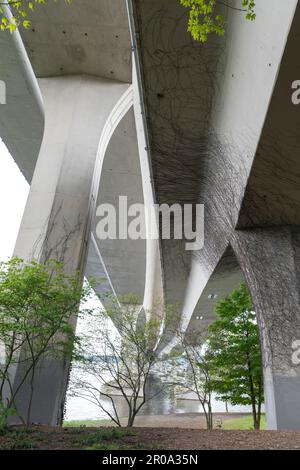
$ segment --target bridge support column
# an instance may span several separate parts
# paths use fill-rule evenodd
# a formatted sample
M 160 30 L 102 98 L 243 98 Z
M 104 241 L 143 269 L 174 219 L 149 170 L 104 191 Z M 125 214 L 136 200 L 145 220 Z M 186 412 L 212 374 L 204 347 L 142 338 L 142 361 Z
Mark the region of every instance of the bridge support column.
M 101 152 L 105 146 L 104 140 L 109 138 L 108 119 L 129 88 L 129 85 L 86 76 L 43 78 L 39 82 L 44 100 L 45 118 L 45 126 L 44 135 L 15 249 L 15 255 L 27 260 L 35 258 L 43 262 L 48 259 L 55 258 L 64 262 L 66 272 L 71 273 L 78 269 L 83 277 L 90 235 L 90 225 L 98 190 Z M 46 367 L 40 367 L 36 376 L 30 422 L 35 423 L 58 425 L 62 419 L 69 369 L 69 364 L 61 360 L 47 360 Z M 18 411 L 25 416 L 28 408 L 29 388 L 25 383 L 17 397 Z M 15 387 L 21 372 L 17 368 L 14 380 Z
M 268 429 L 300 429 L 300 410 L 299 406 L 300 388 L 300 243 L 300 228 L 284 227 L 272 227 L 237 231 L 232 243 L 250 290 L 257 315 L 260 329 L 263 358 L 265 393 L 265 403 Z

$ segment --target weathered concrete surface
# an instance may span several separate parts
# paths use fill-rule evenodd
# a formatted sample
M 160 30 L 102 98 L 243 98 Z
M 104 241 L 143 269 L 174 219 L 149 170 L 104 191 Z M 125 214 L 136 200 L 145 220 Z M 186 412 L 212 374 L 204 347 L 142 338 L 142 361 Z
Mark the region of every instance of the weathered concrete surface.
M 84 274 L 90 233 L 97 220 L 92 221 L 96 203 L 114 201 L 118 194 L 128 195 L 130 202 L 144 202 L 135 124 L 132 111 L 128 112 L 133 103 L 133 95 L 128 86 L 132 79 L 131 46 L 126 1 L 75 0 L 70 8 L 63 2 L 39 7 L 32 15 L 32 28 L 13 35 L 3 34 L 1 38 L 4 54 L 2 79 L 8 82 L 12 76 L 17 78 L 8 89 L 5 120 L 1 115 L 0 132 L 29 183 L 34 175 L 28 201 L 14 253 L 26 259 L 35 257 L 41 260 L 56 256 L 65 262 L 68 272 L 78 269 Z M 105 244 L 102 257 L 97 238 L 93 235 L 89 251 L 86 273 L 105 280 L 100 289 L 110 290 L 115 296 L 131 292 L 138 293 L 143 303 L 145 281 L 146 241 Z M 42 370 L 38 372 L 36 387 L 37 391 L 31 419 L 38 422 L 55 423 L 61 418 L 68 364 L 54 363 L 47 365 L 48 377 Z M 115 97 L 127 89 L 122 101 L 114 108 Z M 21 412 L 26 408 L 26 390 L 21 398 Z M 45 111 L 39 84 L 42 89 L 45 101 Z M 37 158 L 44 132 L 41 154 Z M 27 139 L 31 144 L 28 149 L 24 143 Z M 16 122 L 19 129 L 13 129 Z M 102 191 L 99 192 L 100 178 Z
M 147 233 L 150 233 L 157 228 L 157 221 L 149 217 L 150 209 L 156 201 L 153 181 L 151 161 L 148 146 L 148 141 L 147 128 L 143 103 L 143 98 L 142 85 L 139 72 L 139 65 L 136 54 L 133 54 L 133 88 L 134 104 L 133 108 L 134 112 L 141 173 L 142 180 L 144 204 L 146 209 L 146 215 L 145 220 Z M 149 238 L 146 244 L 146 259 L 145 280 L 143 305 L 147 317 L 147 312 L 151 312 L 162 319 L 164 314 L 163 310 L 164 300 L 163 278 L 161 254 L 160 249 L 160 241 Z M 134 24 L 131 22 L 131 31 L 133 44 L 135 35 L 134 28 Z
M 30 182 L 32 177 L 43 136 L 44 122 L 44 115 L 42 98 L 38 84 L 20 36 L 18 32 L 11 34 L 7 32 L 0 34 L 0 79 L 5 83 L 6 89 L 6 104 L 0 106 L 0 135 L 26 179 Z
M 0 116 L 0 134 L 27 180 L 31 182 L 44 132 L 44 112 L 41 93 L 36 78 L 87 74 L 129 84 L 132 80 L 131 46 L 126 4 L 125 0 L 117 0 L 113 2 L 106 0 L 91 0 L 87 2 L 83 0 L 74 0 L 71 7 L 64 2 L 49 2 L 46 6 L 40 5 L 30 16 L 32 27 L 27 30 L 21 30 L 22 38 L 17 31 L 12 35 L 5 33 L 0 36 L 1 58 L 0 78 L 7 83 L 7 104 Z M 140 278 L 137 275 L 129 288 L 130 292 Z M 97 260 L 90 253 L 89 260 L 94 267 Z M 92 265 L 90 271 L 96 272 Z M 83 132 L 86 127 L 83 121 Z M 99 274 L 101 274 L 101 269 L 99 264 Z
M 300 228 L 287 226 L 250 229 L 236 232 L 233 241 L 233 245 L 252 295 L 260 329 L 265 383 L 265 397 L 268 428 L 290 429 L 300 427 L 299 395 L 300 385 L 300 370 L 299 363 L 293 359 L 294 343 L 300 339 L 300 311 L 299 294 L 300 282 L 299 278 L 300 270 Z
M 131 108 L 123 118 L 116 129 L 110 141 L 106 151 L 101 174 L 99 190 L 96 204 L 96 208 L 103 204 L 110 204 L 116 208 L 117 222 L 117 230 L 119 230 L 119 196 L 127 196 L 128 207 L 133 204 L 143 204 L 143 190 L 133 109 Z M 97 225 L 100 219 L 96 212 L 93 222 L 92 230 L 104 263 L 117 296 L 123 296 L 130 293 L 136 294 L 140 300 L 141 305 L 143 301 L 145 282 L 146 256 L 146 240 L 117 239 L 113 240 L 100 240 L 97 236 Z M 133 217 L 128 217 L 129 222 Z
M 299 123 L 300 119 L 299 106 L 294 105 L 292 101 L 292 83 L 300 77 L 300 65 L 297 59 L 298 43 L 300 28 L 300 9 L 298 4 L 288 38 L 281 64 L 264 124 L 257 148 L 256 155 L 251 170 L 238 220 L 238 228 L 244 228 L 279 225 L 300 225 L 300 175 L 299 154 L 300 146 L 299 142 L 300 136 Z M 270 60 L 270 68 L 274 62 Z
M 36 259 L 43 261 L 53 258 L 63 261 L 66 271 L 71 273 L 78 271 L 84 275 L 92 222 L 98 190 L 99 176 L 95 170 L 101 138 L 110 115 L 128 89 L 128 85 L 88 76 L 46 78 L 39 81 L 45 104 L 45 131 L 40 153 L 35 170 L 28 199 L 15 248 L 15 255 L 25 259 Z M 30 418 L 31 422 L 55 425 L 61 421 L 68 376 L 69 364 L 65 361 L 48 361 L 46 367 L 41 365 L 35 380 L 35 390 Z M 19 412 L 26 416 L 29 396 L 27 383 L 21 390 L 16 399 Z M 14 383 L 16 387 L 19 380 L 19 371 L 17 370 Z M 103 142 L 103 150 L 107 147 L 108 142 Z
M 144 303 L 151 307 L 155 298 L 162 296 L 167 303 L 182 302 L 182 307 L 177 324 L 189 332 L 202 334 L 214 316 L 215 301 L 239 285 L 245 274 L 259 315 L 265 356 L 271 351 L 270 361 L 264 363 L 269 427 L 300 427 L 300 416 L 296 413 L 292 416 L 286 400 L 296 403 L 300 369 L 290 364 L 290 341 L 299 334 L 297 298 L 298 289 L 299 164 L 298 159 L 300 119 L 296 108 L 291 105 L 291 82 L 299 77 L 297 45 L 300 28 L 300 5 L 298 1 L 266 0 L 257 3 L 257 18 L 255 22 L 245 22 L 244 17 L 232 9 L 220 7 L 227 20 L 227 32 L 224 38 L 211 38 L 204 46 L 193 42 L 186 30 L 187 13 L 177 0 L 134 0 L 133 9 L 141 77 L 135 78 L 135 131 L 131 113 L 124 114 L 104 158 L 106 147 L 101 147 L 101 158 L 97 160 L 96 188 L 104 168 L 106 177 L 102 182 L 103 194 L 95 192 L 95 201 L 114 200 L 123 189 L 135 201 L 166 203 L 205 203 L 205 244 L 203 250 L 192 253 L 185 251 L 184 241 L 141 244 L 137 259 L 128 259 L 133 246 L 112 244 L 106 248 L 106 260 L 102 255 L 96 240 L 90 252 L 94 271 L 107 274 L 107 284 L 113 292 L 123 292 L 133 284 L 137 276 L 142 277 L 135 285 L 141 297 L 145 282 Z M 130 43 L 125 1 L 75 0 L 71 9 L 62 4 L 36 10 L 33 17 L 36 27 L 22 33 L 36 76 L 41 77 L 87 73 L 131 83 Z M 17 160 L 30 179 L 41 138 L 43 114 L 36 82 L 30 70 L 31 94 L 24 85 L 24 66 L 22 62 L 21 80 L 14 89 L 23 88 L 21 104 L 31 118 L 32 125 L 22 118 L 16 146 L 11 148 Z M 63 205 L 68 215 L 72 208 L 68 177 L 66 173 L 53 201 L 57 202 L 66 189 L 67 198 Z M 39 230 L 31 230 L 30 214 L 25 214 L 24 223 L 27 227 L 28 247 L 44 226 L 45 220 L 39 219 Z M 118 279 L 118 255 L 111 257 L 112 249 L 128 260 L 131 274 L 127 279 L 122 268 Z M 121 160 L 120 147 L 121 132 L 127 129 L 131 131 L 125 147 L 132 159 Z M 160 344 L 160 352 L 173 348 L 172 332 L 166 329 Z M 7 76 L 15 71 L 19 77 L 20 61 L 10 60 L 7 54 L 5 62 Z M 14 141 L 13 127 L 0 119 L 0 132 L 6 132 L 6 144 Z M 34 152 L 30 155 L 28 145 L 23 157 L 18 152 L 26 135 L 33 139 Z M 271 323 L 279 324 L 283 307 L 284 321 L 282 336 L 275 338 Z M 13 90 L 8 94 L 14 104 L 10 109 L 10 124 L 18 110 Z M 85 256 L 79 256 L 79 246 L 83 239 L 78 244 L 74 242 L 75 258 L 83 263 Z M 137 84 L 142 86 L 145 106 L 140 107 Z M 147 154 L 148 141 L 143 134 L 143 125 L 146 121 L 151 153 Z M 281 346 L 281 360 L 277 361 L 273 344 Z M 53 247 L 61 237 L 57 235 L 64 226 L 61 218 Z M 49 214 L 54 214 L 51 199 L 50 194 L 47 200 Z M 261 256 L 259 263 L 252 265 L 258 252 Z M 258 280 L 267 278 L 267 282 L 257 286 Z M 281 253 L 275 263 L 277 245 Z M 53 160 L 53 175 L 58 171 Z M 273 278 L 273 266 L 279 276 Z M 240 2 L 235 0 L 232 6 L 240 6 Z M 104 136 L 112 136 L 107 128 Z M 211 293 L 218 298 L 207 299 Z M 138 146 L 134 141 L 137 130 Z M 287 277 L 290 285 L 284 288 Z M 26 68 L 31 68 L 26 58 Z M 145 111 L 144 121 L 140 113 Z
M 300 115 L 291 104 L 291 82 L 297 78 L 298 68 L 296 45 L 300 29 L 300 4 L 295 0 L 283 5 L 281 1 L 257 2 L 257 18 L 255 22 L 246 23 L 242 15 L 231 9 L 222 10 L 227 19 L 227 33 L 224 39 L 211 38 L 204 46 L 193 42 L 186 31 L 186 11 L 180 8 L 175 0 L 164 2 L 157 0 L 137 0 L 133 2 L 146 107 L 154 182 L 158 201 L 172 203 L 200 202 L 205 204 L 205 244 L 203 250 L 190 254 L 185 252 L 183 242 L 161 242 L 166 301 L 171 302 L 179 298 L 183 303 L 178 323 L 183 328 L 201 334 L 214 317 L 214 302 L 208 303 L 207 296 L 211 293 L 222 296 L 236 287 L 243 277 L 230 245 L 235 245 L 236 228 L 257 227 L 279 224 L 299 224 L 299 172 L 298 151 Z M 299 371 L 288 372 L 294 377 L 290 382 L 279 377 L 274 367 L 271 373 L 274 384 L 274 406 L 267 404 L 268 419 L 271 427 L 300 427 L 300 417 L 292 418 L 281 395 L 284 387 L 295 402 Z M 276 289 L 269 257 L 265 270 L 269 284 L 262 293 L 266 301 Z M 172 332 L 166 330 L 161 342 L 161 351 L 167 351 L 173 347 Z M 278 295 L 278 303 L 272 315 L 266 315 L 265 322 L 271 322 L 271 317 L 279 318 L 281 313 Z M 256 288 L 249 284 L 254 303 L 258 305 Z M 300 336 L 299 326 L 295 318 L 293 334 Z M 238 260 L 243 271 L 253 268 Z M 291 324 L 285 323 L 287 338 L 291 332 Z M 290 353 L 284 349 L 286 363 L 290 362 Z M 290 304 L 287 308 L 291 316 L 293 311 Z M 265 376 L 268 381 L 268 371 L 265 367 Z M 195 320 L 202 315 L 204 321 Z M 227 259 L 223 270 L 224 255 Z
M 211 39 L 207 44 L 201 45 L 193 42 L 186 30 L 186 11 L 178 6 L 176 0 L 167 2 L 140 0 L 134 2 L 136 22 L 140 48 L 140 57 L 149 131 L 154 182 L 158 202 L 181 203 L 196 202 L 205 203 L 205 248 L 192 256 L 184 250 L 184 243 L 162 241 L 162 256 L 166 301 L 173 302 L 178 299 L 183 301 L 183 318 L 187 325 L 202 292 L 228 246 L 232 230 L 235 226 L 249 173 L 265 118 L 296 3 L 292 2 L 283 16 L 280 2 L 259 4 L 256 23 L 245 23 L 244 18 L 233 11 L 222 11 L 227 17 L 228 25 L 225 39 Z M 275 31 L 277 40 L 269 41 Z M 264 25 L 268 16 L 268 30 Z M 245 92 L 249 87 L 251 82 L 251 92 Z M 257 67 L 252 64 L 257 60 Z
M 20 168 L 30 183 L 32 177 L 42 139 L 44 126 L 42 100 L 36 77 L 47 77 L 86 74 L 103 77 L 113 80 L 130 83 L 132 72 L 130 35 L 125 1 L 119 0 L 112 2 L 106 0 L 86 2 L 82 0 L 75 0 L 70 8 L 65 2 L 52 3 L 38 8 L 31 14 L 32 27 L 27 30 L 22 30 L 22 39 L 17 31 L 14 35 L 3 33 L 0 38 L 4 54 L 1 54 L 2 62 L 1 78 L 9 84 L 5 116 L 1 113 L 0 132 Z M 143 276 L 136 275 L 128 290 L 132 291 L 137 281 L 142 283 Z M 90 254 L 89 259 L 94 266 L 97 261 Z M 20 57 L 16 52 L 18 46 L 22 53 Z M 113 160 L 118 165 L 117 154 Z M 26 49 L 22 43 L 23 38 Z M 96 271 L 91 267 L 91 271 Z M 114 195 L 112 186 L 111 191 Z
M 63 2 L 51 3 L 36 9 L 31 18 L 32 26 L 29 30 L 22 30 L 22 40 L 19 33 L 1 35 L 2 61 L 1 79 L 9 83 L 5 118 L 1 115 L 0 132 L 20 168 L 32 186 L 14 253 L 26 259 L 34 257 L 40 260 L 55 257 L 63 260 L 69 273 L 78 268 L 83 276 L 87 258 L 88 264 L 85 273 L 104 279 L 99 291 L 109 290 L 116 296 L 136 292 L 147 309 L 144 298 L 154 298 L 145 293 L 146 264 L 154 264 L 144 241 L 104 242 L 102 255 L 95 231 L 87 254 L 91 230 L 95 227 L 96 219 L 92 220 L 96 204 L 103 202 L 115 202 L 118 195 L 129 195 L 129 202 L 143 202 L 146 184 L 142 181 L 135 122 L 132 109 L 134 95 L 128 86 L 132 79 L 131 42 L 125 1 L 92 0 L 88 2 L 81 0 L 75 0 L 70 8 Z M 37 371 L 36 390 L 31 417 L 32 421 L 56 424 L 61 418 L 69 364 L 54 361 Z M 25 413 L 28 397 L 25 387 L 20 398 L 20 412 Z M 139 146 L 143 138 L 143 129 L 139 124 Z M 127 88 L 117 107 L 112 106 Z M 154 282 L 157 267 L 150 279 Z M 17 370 L 15 384 L 19 383 Z
M 127 83 L 132 83 L 131 45 L 125 0 L 73 0 L 71 7 L 63 1 L 55 2 L 47 2 L 47 5 L 40 5 L 30 16 L 32 27 L 27 30 L 21 29 L 22 38 L 18 31 L 12 34 L 5 32 L 0 36 L 0 79 L 6 82 L 7 90 L 7 103 L 0 113 L 0 135 L 29 183 L 31 180 L 38 155 L 43 135 L 44 121 L 42 100 L 36 78 L 59 76 L 87 74 Z
M 21 34 L 36 76 L 43 77 L 66 75 L 87 74 L 119 81 L 130 83 L 132 70 L 131 59 L 131 48 L 126 6 L 126 2 L 122 0 L 73 0 L 71 6 L 64 1 L 52 2 L 39 6 L 30 16 L 32 27 L 27 30 L 22 30 Z

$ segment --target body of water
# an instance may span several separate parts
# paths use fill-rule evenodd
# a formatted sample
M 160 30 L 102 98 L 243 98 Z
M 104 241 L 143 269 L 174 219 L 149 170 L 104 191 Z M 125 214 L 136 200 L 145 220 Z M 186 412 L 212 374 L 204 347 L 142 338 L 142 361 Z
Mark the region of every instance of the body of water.
M 171 401 L 168 399 L 161 399 L 146 403 L 139 414 L 142 415 L 165 415 L 177 413 L 203 412 L 201 405 L 197 400 L 191 399 L 182 399 L 178 398 Z M 109 419 L 105 412 L 98 407 L 85 400 L 77 398 L 68 398 L 67 404 L 65 420 L 94 420 Z M 114 400 L 121 417 L 125 417 L 127 413 L 127 408 L 125 400 L 121 397 L 115 397 Z M 226 412 L 226 407 L 225 403 L 213 399 L 213 412 Z M 228 412 L 251 412 L 251 408 L 247 406 L 232 406 L 228 405 Z M 109 400 L 103 397 L 102 403 L 111 413 L 112 409 Z
M 199 413 L 204 412 L 198 400 L 194 399 L 192 394 L 186 395 L 185 398 L 172 396 L 172 390 L 171 393 L 161 393 L 145 404 L 140 411 L 139 415 L 165 415 L 177 413 Z M 66 414 L 65 419 L 69 421 L 76 420 L 95 420 L 108 419 L 107 415 L 99 406 L 95 405 L 84 399 L 75 397 L 69 397 L 66 406 Z M 127 407 L 125 399 L 121 396 L 114 396 L 114 402 L 120 417 L 127 417 Z M 214 412 L 226 412 L 226 403 L 217 400 L 213 396 L 212 405 Z M 232 406 L 228 404 L 228 412 L 251 412 L 250 406 Z M 158 386 L 157 381 L 153 378 L 149 385 L 149 396 L 154 396 Z M 103 396 L 101 402 L 105 408 L 112 412 L 112 406 L 109 399 Z

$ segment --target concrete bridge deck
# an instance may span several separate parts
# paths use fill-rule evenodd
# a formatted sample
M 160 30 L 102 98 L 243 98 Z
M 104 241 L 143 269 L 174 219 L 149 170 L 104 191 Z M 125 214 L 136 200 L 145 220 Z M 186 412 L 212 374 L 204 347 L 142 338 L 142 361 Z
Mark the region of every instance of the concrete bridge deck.
M 300 112 L 291 102 L 291 83 L 299 77 L 297 54 L 300 29 L 300 3 L 296 0 L 266 0 L 257 2 L 257 18 L 255 22 L 245 22 L 244 16 L 224 6 L 220 7 L 227 20 L 227 32 L 224 38 L 211 37 L 205 45 L 195 44 L 186 30 L 186 11 L 177 0 L 74 0 L 72 6 L 51 3 L 36 9 L 32 16 L 32 27 L 26 31 L 0 35 L 0 79 L 7 83 L 7 105 L 0 109 L 0 134 L 32 187 L 15 252 L 29 258 L 38 238 L 38 255 L 42 260 L 50 250 L 69 263 L 69 269 L 80 268 L 83 272 L 106 278 L 105 286 L 118 296 L 135 291 L 146 309 L 163 296 L 166 303 L 183 302 L 177 324 L 188 332 L 203 334 L 214 317 L 215 302 L 236 287 L 246 277 L 257 312 L 263 345 L 267 415 L 269 427 L 300 427 L 300 413 L 296 412 L 300 387 L 300 369 L 291 362 L 293 341 L 300 338 L 299 277 L 299 186 L 300 168 L 298 159 Z M 203 249 L 192 253 L 185 250 L 183 241 L 97 240 L 95 209 L 102 202 L 115 202 L 119 195 L 127 195 L 132 203 L 203 203 L 205 207 L 205 243 Z M 53 405 L 42 419 L 55 424 L 64 395 L 65 373 L 65 369 L 58 374 L 59 393 L 53 386 Z M 172 331 L 164 330 L 159 347 L 161 354 L 170 351 L 175 344 Z M 62 242 L 66 228 L 71 235 L 67 247 Z M 42 200 L 44 213 L 38 217 L 37 210 Z M 34 413 L 40 415 L 40 403 Z

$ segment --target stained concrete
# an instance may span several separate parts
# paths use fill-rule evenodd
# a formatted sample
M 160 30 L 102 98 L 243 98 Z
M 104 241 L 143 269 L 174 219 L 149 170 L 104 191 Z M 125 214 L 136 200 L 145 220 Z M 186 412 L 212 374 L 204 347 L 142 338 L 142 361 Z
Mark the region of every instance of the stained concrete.
M 55 258 L 63 262 L 65 271 L 71 274 L 77 271 L 83 276 L 85 271 L 88 249 L 90 241 L 92 218 L 94 213 L 99 181 L 98 175 L 95 171 L 100 142 L 109 117 L 127 91 L 130 85 L 87 76 L 41 78 L 39 82 L 43 95 L 45 110 L 45 132 L 15 248 L 14 255 L 26 260 L 36 259 L 42 262 Z M 30 422 L 54 425 L 61 423 L 69 370 L 69 361 L 48 359 L 39 365 L 39 371 L 35 378 L 35 389 L 30 416 Z M 17 406 L 20 413 L 26 417 L 30 394 L 30 384 L 26 382 L 16 397 Z M 15 374 L 13 385 L 16 390 L 24 371 L 21 363 Z M 109 142 L 102 142 L 105 149 Z M 76 311 L 72 322 L 76 323 Z
M 204 46 L 194 42 L 186 31 L 187 11 L 177 5 L 176 0 L 165 2 L 158 0 L 137 0 L 132 3 L 145 104 L 155 193 L 159 203 L 179 203 L 196 202 L 205 204 L 205 243 L 203 249 L 192 254 L 184 252 L 184 243 L 161 241 L 161 247 L 165 298 L 169 302 L 179 299 L 183 305 L 177 323 L 183 329 L 201 337 L 214 317 L 214 302 L 207 298 L 210 293 L 221 297 L 233 290 L 246 276 L 247 280 L 254 276 L 260 265 L 268 284 L 261 282 L 260 299 L 275 304 L 271 314 L 263 313 L 259 306 L 257 282 L 248 282 L 255 306 L 264 318 L 272 344 L 272 367 L 264 366 L 268 421 L 270 428 L 300 427 L 300 417 L 292 417 L 294 406 L 288 412 L 283 392 L 288 389 L 288 376 L 299 377 L 299 366 L 295 369 L 290 363 L 290 334 L 300 338 L 296 298 L 298 298 L 297 275 L 291 258 L 286 258 L 285 246 L 279 246 L 280 259 L 276 265 L 276 246 L 270 241 L 269 252 L 262 242 L 273 226 L 299 225 L 299 165 L 297 160 L 300 122 L 300 114 L 291 102 L 291 84 L 297 77 L 298 64 L 296 44 L 300 29 L 300 4 L 296 0 L 286 3 L 284 9 L 281 0 L 257 2 L 255 22 L 245 22 L 244 16 L 231 9 L 219 6 L 227 22 L 225 38 L 210 37 Z M 257 242 L 262 260 L 250 263 L 239 256 L 235 240 L 243 236 L 243 229 L 266 227 Z M 271 337 L 272 324 L 281 318 L 283 301 L 287 303 L 286 314 L 290 321 L 284 323 L 282 335 L 288 340 L 285 346 Z M 162 353 L 170 351 L 176 344 L 170 328 L 164 331 L 160 346 Z M 281 350 L 286 373 L 278 372 L 273 350 L 276 344 Z M 295 279 L 289 288 L 289 298 L 282 300 L 284 293 L 279 285 L 286 286 L 286 277 Z M 293 405 L 297 402 L 294 382 L 290 389 Z M 291 270 L 283 269 L 284 259 Z M 271 249 L 273 256 L 266 258 Z M 262 337 L 265 330 L 261 325 Z M 265 354 L 268 348 L 264 343 Z
M 100 184 L 100 193 L 95 192 L 95 199 L 108 198 L 117 197 L 117 184 L 135 200 L 162 203 L 203 203 L 205 207 L 205 244 L 202 250 L 192 253 L 185 251 L 185 243 L 177 240 L 143 245 L 136 260 L 128 259 L 133 246 L 112 248 L 128 261 L 130 274 L 127 279 L 115 256 L 105 247 L 105 258 L 97 253 L 96 244 L 90 254 L 92 269 L 105 274 L 108 287 L 114 292 L 137 287 L 141 297 L 144 288 L 144 303 L 151 306 L 155 297 L 163 297 L 167 303 L 182 302 L 178 325 L 201 338 L 214 318 L 215 301 L 233 289 L 246 277 L 259 317 L 264 356 L 268 359 L 264 364 L 268 424 L 270 428 L 300 427 L 300 417 L 287 402 L 297 403 L 299 368 L 290 363 L 290 341 L 300 336 L 298 296 L 299 170 L 298 160 L 300 116 L 291 103 L 291 82 L 298 78 L 297 44 L 300 28 L 300 5 L 298 1 L 266 0 L 256 3 L 256 22 L 245 22 L 243 15 L 224 6 L 218 7 L 227 20 L 226 36 L 222 38 L 210 37 L 205 46 L 194 42 L 186 31 L 187 11 L 175 0 L 127 0 L 130 5 L 132 37 L 138 74 L 133 73 L 136 143 L 129 108 L 116 125 L 120 125 L 115 135 L 107 129 L 107 145 L 112 136 L 111 145 L 102 149 L 96 172 L 100 182 L 104 162 L 107 184 L 110 179 L 114 187 L 111 193 L 105 181 Z M 132 81 L 130 40 L 125 0 L 75 1 L 72 7 L 52 5 L 36 10 L 32 19 L 36 26 L 22 34 L 26 49 L 17 37 L 18 45 L 9 41 L 16 39 L 3 36 L 4 57 L 6 78 L 16 77 L 15 87 L 8 90 L 9 120 L 0 119 L 0 131 L 24 174 L 31 179 L 43 134 L 43 107 L 36 78 L 84 73 L 128 83 Z M 131 139 L 127 148 L 133 159 L 121 161 L 119 133 L 123 126 L 132 128 Z M 164 329 L 159 348 L 162 353 L 174 346 L 172 331 Z M 118 172 L 125 164 L 126 179 L 120 183 Z M 9 123 L 21 119 L 17 134 Z M 21 89 L 20 107 L 14 93 Z M 16 58 L 16 50 L 21 50 L 21 60 Z M 19 109 L 30 118 L 19 117 Z M 279 336 L 275 334 L 283 317 Z M 110 177 L 109 162 L 114 162 Z M 74 259 L 84 263 L 85 256 Z M 32 146 L 25 144 L 29 135 Z M 210 293 L 219 296 L 209 300 Z M 70 181 L 66 178 L 67 194 Z M 72 208 L 65 203 L 67 213 Z M 241 2 L 234 0 L 235 7 Z

